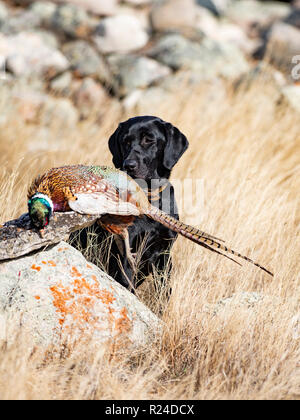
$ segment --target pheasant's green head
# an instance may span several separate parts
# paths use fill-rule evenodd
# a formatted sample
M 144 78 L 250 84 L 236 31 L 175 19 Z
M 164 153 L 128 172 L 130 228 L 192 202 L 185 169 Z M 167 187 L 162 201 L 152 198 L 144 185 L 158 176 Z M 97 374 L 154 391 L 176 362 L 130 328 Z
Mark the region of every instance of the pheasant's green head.
M 43 194 L 38 193 L 29 199 L 28 204 L 29 214 L 32 224 L 38 229 L 42 229 L 48 225 L 51 217 L 53 213 L 53 204 L 51 199 L 47 196 Z

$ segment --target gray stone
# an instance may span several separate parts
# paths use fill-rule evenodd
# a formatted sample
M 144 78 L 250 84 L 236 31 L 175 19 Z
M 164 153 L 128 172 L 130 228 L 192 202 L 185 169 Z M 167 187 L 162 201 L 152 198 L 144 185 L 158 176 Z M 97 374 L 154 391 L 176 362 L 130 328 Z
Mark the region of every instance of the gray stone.
M 0 311 L 1 321 L 19 329 L 22 324 L 22 330 L 31 337 L 33 343 L 44 346 L 55 345 L 62 345 L 67 341 L 70 345 L 77 340 L 92 340 L 95 345 L 108 342 L 117 343 L 124 339 L 127 345 L 143 345 L 153 338 L 153 334 L 159 333 L 161 324 L 157 317 L 132 294 L 95 266 L 87 262 L 80 252 L 63 242 L 52 248 L 28 257 L 0 264 Z M 9 340 L 9 336 L 5 334 L 6 328 L 2 328 L 2 339 Z
M 105 53 L 125 53 L 139 49 L 145 46 L 149 38 L 140 21 L 135 17 L 131 15 L 119 15 L 109 18 L 103 19 L 97 27 L 93 38 L 96 45 L 100 52 Z
M 51 81 L 50 86 L 51 90 L 58 94 L 67 95 L 70 93 L 70 87 L 72 80 L 72 72 L 68 71 L 61 74 L 56 77 Z
M 53 16 L 57 8 L 57 7 L 53 2 L 47 1 L 36 1 L 31 4 L 30 9 L 30 10 L 40 18 L 43 23 L 49 23 Z
M 155 4 L 151 12 L 151 19 L 154 30 L 159 31 L 168 31 L 174 29 L 194 28 L 196 26 L 197 14 L 197 8 L 194 0 L 167 0 Z
M 299 9 L 294 9 L 291 13 L 285 20 L 285 22 L 298 28 L 299 30 L 300 28 L 300 6 L 299 4 Z
M 232 1 L 226 11 L 227 16 L 238 24 L 250 27 L 255 24 L 259 24 L 261 26 L 267 25 L 276 20 L 282 19 L 286 17 L 290 12 L 290 6 L 286 3 L 278 1 L 271 1 L 243 0 L 237 1 Z
M 85 10 L 76 6 L 72 4 L 65 4 L 57 6 L 55 12 L 51 17 L 49 24 L 52 29 L 60 33 L 73 38 L 82 37 L 89 35 L 93 28 L 93 20 L 90 18 Z
M 169 68 L 152 59 L 145 57 L 128 55 L 130 56 L 110 56 L 108 60 L 114 74 L 116 76 L 119 83 L 119 95 L 126 95 L 134 90 L 141 88 L 144 88 L 170 74 L 171 72 Z
M 2 24 L 7 19 L 9 12 L 8 14 L 8 10 L 4 2 L 2 1 L 0 1 L 0 28 Z
M 219 75 L 228 78 L 235 78 L 247 71 L 249 66 L 240 50 L 236 47 L 228 43 L 218 43 L 206 37 L 201 43 L 196 43 L 186 39 L 180 35 L 176 34 L 173 34 L 164 36 L 153 49 L 148 54 L 164 64 L 169 66 L 175 70 L 181 69 L 188 69 L 198 71 L 203 79 L 208 79 L 213 78 Z
M 63 46 L 62 51 L 69 61 L 72 70 L 75 71 L 76 75 L 81 77 L 94 76 L 104 83 L 109 83 L 111 77 L 109 69 L 103 58 L 98 53 L 88 42 L 82 40 L 78 40 L 66 44 Z
M 216 16 L 220 16 L 220 10 L 219 10 L 217 5 L 216 2 L 215 2 L 211 0 L 196 0 L 196 3 L 200 6 L 207 9 L 208 10 L 213 14 Z
M 52 49 L 59 49 L 59 43 L 54 33 L 50 31 L 43 29 L 36 29 L 34 32 L 35 35 L 39 36 L 44 44 Z
M 97 15 L 107 16 L 108 15 L 112 15 L 116 13 L 119 0 L 68 0 L 68 3 L 70 3 L 74 5 L 84 9 L 87 11 Z M 63 0 L 56 0 L 57 3 L 62 3 L 65 1 Z
M 0 54 L 6 61 L 7 66 L 13 74 L 19 77 L 33 77 L 37 76 L 46 77 L 53 77 L 58 73 L 65 71 L 70 66 L 67 60 L 60 51 L 45 45 L 42 38 L 33 32 L 23 32 L 19 34 L 6 37 L 0 34 Z
M 1 26 L 1 32 L 7 35 L 16 34 L 23 31 L 32 30 L 40 26 L 41 20 L 39 16 L 29 10 L 22 10 L 8 17 L 4 21 Z

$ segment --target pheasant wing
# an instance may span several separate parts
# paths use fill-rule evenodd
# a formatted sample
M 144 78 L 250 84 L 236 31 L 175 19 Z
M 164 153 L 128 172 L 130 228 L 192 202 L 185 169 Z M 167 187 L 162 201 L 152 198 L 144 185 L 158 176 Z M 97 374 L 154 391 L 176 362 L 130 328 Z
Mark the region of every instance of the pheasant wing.
M 81 214 L 86 214 L 97 215 L 108 214 L 128 216 L 131 215 L 135 216 L 139 216 L 140 212 L 137 207 L 133 204 L 129 202 L 123 200 L 117 197 L 112 197 L 109 195 L 102 192 L 95 192 L 91 193 L 79 193 L 75 194 L 76 201 L 69 201 L 69 207 L 73 210 Z

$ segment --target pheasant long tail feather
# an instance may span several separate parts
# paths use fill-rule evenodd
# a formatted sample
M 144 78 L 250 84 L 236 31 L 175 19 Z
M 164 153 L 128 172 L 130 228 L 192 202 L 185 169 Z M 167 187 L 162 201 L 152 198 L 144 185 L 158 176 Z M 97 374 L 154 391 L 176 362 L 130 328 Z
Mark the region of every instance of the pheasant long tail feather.
M 240 265 L 237 261 L 227 255 L 220 252 L 221 250 L 227 252 L 248 262 L 253 264 L 264 271 L 273 277 L 273 273 L 272 273 L 264 267 L 247 257 L 229 248 L 225 245 L 218 242 L 216 238 L 192 226 L 183 223 L 179 221 L 155 207 L 151 206 L 149 210 L 146 214 L 147 216 L 160 223 L 196 243 L 212 251 L 222 255 Z

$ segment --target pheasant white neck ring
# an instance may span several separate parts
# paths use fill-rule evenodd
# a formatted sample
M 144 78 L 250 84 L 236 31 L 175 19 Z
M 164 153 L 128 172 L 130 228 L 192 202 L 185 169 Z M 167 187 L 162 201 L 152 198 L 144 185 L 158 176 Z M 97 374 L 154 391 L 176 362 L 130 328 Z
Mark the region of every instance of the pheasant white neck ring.
M 48 225 L 54 210 L 54 206 L 52 200 L 46 195 L 41 193 L 37 193 L 29 199 L 28 204 L 29 214 L 33 225 L 38 229 L 42 229 Z

